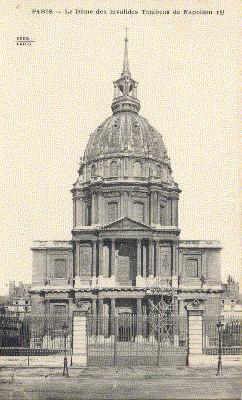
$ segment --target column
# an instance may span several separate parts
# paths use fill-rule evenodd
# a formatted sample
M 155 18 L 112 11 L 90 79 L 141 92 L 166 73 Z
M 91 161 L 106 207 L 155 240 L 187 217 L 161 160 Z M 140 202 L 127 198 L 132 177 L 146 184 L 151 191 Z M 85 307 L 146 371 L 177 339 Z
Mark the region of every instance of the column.
M 97 209 L 97 195 L 96 193 L 92 193 L 92 210 L 91 208 L 92 216 L 92 225 L 95 225 L 97 222 L 97 214 L 98 210 Z
M 171 202 L 172 208 L 171 206 L 172 213 L 171 211 L 172 217 L 172 218 L 171 222 L 172 226 L 178 226 L 177 210 L 178 204 L 178 200 L 174 198 L 171 200 L 172 204 Z
M 147 276 L 147 249 L 146 244 L 143 244 L 142 249 L 143 255 L 142 253 L 143 257 L 142 257 L 143 259 L 143 277 L 146 278 Z
M 99 253 L 99 277 L 102 276 L 103 276 L 103 241 L 101 238 L 99 241 L 99 249 L 98 247 Z
M 102 338 L 103 334 L 103 322 L 104 316 L 103 303 L 103 299 L 98 299 L 98 332 L 99 338 L 103 339 Z
M 171 199 L 168 198 L 166 204 L 167 220 L 167 225 L 170 226 L 172 224 L 171 219 Z
M 113 278 L 115 280 L 116 267 L 115 262 L 115 240 L 112 240 L 111 243 L 111 278 Z
M 109 278 L 110 273 L 109 268 L 110 270 L 110 253 L 109 255 L 110 249 L 110 247 L 106 242 L 103 246 L 103 254 L 102 258 L 103 270 L 103 275 L 105 279 L 105 280 L 107 285 L 107 281 L 106 279 Z
M 74 206 L 75 217 L 74 215 L 75 226 L 83 226 L 83 212 L 82 207 L 83 209 L 82 202 L 82 198 L 75 198 L 74 201 L 75 208 Z
M 202 353 L 203 349 L 203 305 L 195 300 L 193 303 L 186 306 L 187 311 L 188 325 L 188 348 L 187 361 L 187 365 L 191 366 L 195 366 L 201 364 Z
M 153 278 L 154 276 L 154 244 L 153 240 L 149 240 L 149 277 Z
M 155 193 L 151 192 L 150 197 L 150 223 L 153 224 L 154 222 L 154 194 Z
M 159 240 L 157 240 L 155 241 L 156 245 L 156 258 L 155 262 L 156 260 L 155 266 L 156 264 L 156 269 L 157 283 L 161 282 L 160 281 L 160 279 L 159 279 L 161 274 L 160 273 L 160 244 Z
M 153 197 L 153 223 L 156 224 L 158 223 L 158 196 L 157 192 L 154 192 Z
M 115 322 L 116 306 L 116 300 L 117 299 L 113 298 L 111 300 L 111 308 L 110 312 L 111 322 L 111 335 L 115 335 L 115 324 L 116 320 Z
M 142 337 L 142 317 L 143 319 L 142 310 L 142 300 L 143 299 L 139 298 L 137 300 L 137 335 L 136 340 L 140 340 L 138 339 Z
M 87 313 L 83 311 L 82 312 L 78 312 L 74 313 L 73 318 L 73 354 L 72 361 L 74 366 L 86 366 L 87 364 Z
M 201 269 L 202 269 L 201 273 L 207 277 L 208 277 L 207 262 L 206 257 L 207 259 L 206 255 L 206 251 L 204 249 L 202 252 L 202 265 Z
M 182 285 L 183 273 L 183 251 L 178 249 L 178 281 L 179 285 Z
M 176 241 L 172 243 L 172 287 L 178 288 L 178 244 Z
M 97 334 L 97 304 L 96 299 L 92 299 L 92 336 L 94 336 L 94 338 Z
M 92 277 L 96 278 L 97 276 L 97 241 L 95 240 L 93 241 L 92 242 Z
M 141 276 L 141 241 L 139 238 L 137 241 L 137 276 Z
M 76 242 L 75 245 L 75 282 L 76 284 L 79 279 L 80 281 L 80 242 Z
M 100 192 L 98 195 L 98 217 L 97 222 L 99 225 L 103 225 L 103 196 Z

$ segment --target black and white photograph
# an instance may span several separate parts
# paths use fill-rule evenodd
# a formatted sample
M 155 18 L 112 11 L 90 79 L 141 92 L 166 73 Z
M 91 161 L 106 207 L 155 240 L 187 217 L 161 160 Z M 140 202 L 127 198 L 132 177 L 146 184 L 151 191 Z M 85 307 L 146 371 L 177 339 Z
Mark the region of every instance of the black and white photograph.
M 240 10 L 238 0 L 108 0 L 2 1 L 1 5 L 1 117 L 0 161 L 1 195 L 0 310 L 0 400 L 91 400 L 240 399 L 242 297 L 240 288 L 239 115 L 239 34 Z

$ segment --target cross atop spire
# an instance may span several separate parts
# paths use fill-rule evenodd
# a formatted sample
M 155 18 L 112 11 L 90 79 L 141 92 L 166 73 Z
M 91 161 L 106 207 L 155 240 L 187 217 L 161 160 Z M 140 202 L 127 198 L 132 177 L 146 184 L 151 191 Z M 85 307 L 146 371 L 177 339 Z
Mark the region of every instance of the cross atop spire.
M 126 25 L 125 30 L 125 45 L 124 54 L 123 69 L 123 73 L 126 74 L 130 74 L 129 68 L 128 53 L 128 38 L 127 36 L 128 28 Z

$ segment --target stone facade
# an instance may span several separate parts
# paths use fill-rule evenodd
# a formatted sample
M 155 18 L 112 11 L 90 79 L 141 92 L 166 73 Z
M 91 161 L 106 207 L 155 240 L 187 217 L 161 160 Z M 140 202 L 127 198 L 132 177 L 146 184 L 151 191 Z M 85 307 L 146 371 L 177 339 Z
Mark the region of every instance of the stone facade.
M 174 299 L 174 310 L 182 315 L 186 313 L 186 306 L 197 298 L 204 303 L 205 313 L 217 315 L 220 311 L 221 296 L 220 259 L 221 245 L 216 241 L 180 241 L 180 231 L 178 225 L 178 206 L 180 189 L 173 179 L 170 161 L 162 137 L 150 124 L 147 120 L 139 115 L 140 104 L 137 98 L 137 82 L 133 80 L 129 71 L 128 60 L 127 39 L 125 39 L 124 67 L 120 78 L 114 84 L 114 99 L 112 105 L 113 115 L 105 120 L 91 135 L 84 155 L 81 159 L 78 180 L 73 186 L 73 219 L 72 242 L 35 242 L 32 247 L 33 258 L 32 307 L 35 313 L 72 311 L 84 304 L 93 315 L 101 314 L 110 315 L 127 312 L 137 314 L 149 313 L 161 294 L 168 293 Z

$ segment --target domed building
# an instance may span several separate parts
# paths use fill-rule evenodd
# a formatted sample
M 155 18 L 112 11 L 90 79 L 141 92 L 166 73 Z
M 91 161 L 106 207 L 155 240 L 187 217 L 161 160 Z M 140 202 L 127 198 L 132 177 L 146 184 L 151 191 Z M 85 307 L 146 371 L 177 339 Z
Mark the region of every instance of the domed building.
M 90 136 L 84 155 L 81 159 L 78 178 L 72 189 L 73 199 L 73 228 L 71 241 L 34 242 L 33 248 L 32 309 L 35 314 L 70 312 L 84 306 L 92 316 L 101 315 L 110 316 L 128 314 L 136 315 L 160 313 L 167 309 L 174 314 L 185 315 L 186 310 L 185 306 L 196 299 L 204 303 L 205 314 L 218 315 L 220 308 L 221 293 L 220 262 L 220 244 L 216 241 L 181 240 L 178 224 L 178 205 L 180 190 L 177 184 L 173 179 L 170 161 L 161 135 L 140 113 L 140 103 L 137 96 L 137 83 L 131 76 L 128 59 L 127 37 L 125 43 L 123 68 L 120 78 L 114 82 L 114 98 L 111 105 L 112 113 Z

